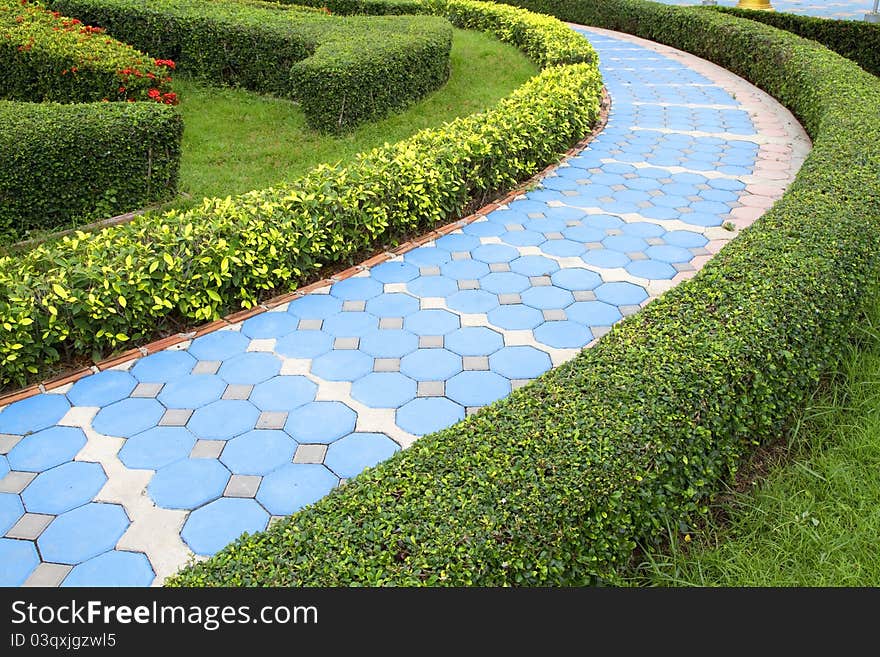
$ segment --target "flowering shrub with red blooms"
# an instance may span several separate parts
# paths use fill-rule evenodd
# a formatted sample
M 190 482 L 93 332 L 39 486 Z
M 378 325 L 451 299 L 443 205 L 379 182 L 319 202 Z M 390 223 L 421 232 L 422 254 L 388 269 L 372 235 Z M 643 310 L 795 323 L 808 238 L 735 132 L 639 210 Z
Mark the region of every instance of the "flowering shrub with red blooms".
M 171 90 L 169 73 L 176 67 L 172 60 L 152 59 L 130 46 L 107 36 L 102 28 L 85 25 L 78 19 L 66 17 L 28 0 L 0 0 L 0 66 L 4 71 L 4 80 L 0 81 L 0 98 L 32 101 L 84 102 L 104 100 L 130 102 L 141 101 L 177 104 L 177 97 Z

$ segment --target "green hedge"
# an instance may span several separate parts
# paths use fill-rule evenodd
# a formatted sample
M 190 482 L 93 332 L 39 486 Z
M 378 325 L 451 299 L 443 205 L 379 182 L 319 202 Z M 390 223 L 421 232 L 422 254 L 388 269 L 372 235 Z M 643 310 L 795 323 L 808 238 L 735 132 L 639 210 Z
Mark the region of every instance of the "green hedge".
M 26 237 L 30 231 L 55 229 L 95 216 L 105 217 L 158 201 L 175 193 L 182 126 L 178 114 L 166 105 L 177 101 L 169 85 L 172 62 L 158 62 L 92 28 L 38 5 L 11 0 L 0 0 L 0 98 L 4 101 L 58 101 L 66 104 L 35 105 L 28 102 L 0 102 L 0 241 L 7 242 Z
M 106 28 L 110 34 L 158 57 L 175 59 L 180 69 L 217 83 L 235 85 L 256 91 L 294 99 L 300 103 L 311 127 L 324 131 L 340 131 L 399 110 L 442 85 L 448 78 L 452 30 L 447 21 L 437 17 L 336 17 L 277 4 L 223 0 L 154 0 L 147 4 L 140 0 L 53 0 L 54 8 Z
M 105 352 L 144 338 L 167 327 L 213 319 L 232 308 L 253 306 L 267 292 L 294 289 L 300 281 L 313 277 L 322 264 L 345 261 L 384 242 L 461 214 L 470 201 L 507 188 L 555 160 L 566 148 L 589 132 L 598 115 L 601 82 L 594 51 L 585 39 L 549 21 L 565 43 L 560 46 L 530 35 L 530 30 L 549 30 L 546 17 L 521 31 L 528 48 L 545 42 L 546 53 L 534 53 L 549 66 L 489 111 L 456 120 L 437 129 L 423 131 L 406 140 L 359 155 L 350 165 L 319 166 L 301 179 L 273 189 L 256 191 L 234 198 L 206 200 L 202 206 L 185 212 L 146 215 L 126 224 L 40 246 L 23 255 L 0 259 L 0 376 L 3 384 L 18 383 L 64 356 Z M 530 20 L 528 13 L 487 4 L 482 9 L 488 14 L 501 10 L 513 22 Z M 582 64 L 561 65 L 566 61 L 581 58 Z
M 617 581 L 639 542 L 650 542 L 704 511 L 705 503 L 751 445 L 779 436 L 838 355 L 879 275 L 880 245 L 876 208 L 880 207 L 880 82 L 853 63 L 811 42 L 767 26 L 718 13 L 631 0 L 545 0 L 527 4 L 566 20 L 622 30 L 672 45 L 710 59 L 766 89 L 802 117 L 815 146 L 789 191 L 771 210 L 710 261 L 700 273 L 618 325 L 593 348 L 463 422 L 428 437 L 267 531 L 238 541 L 204 563 L 192 565 L 168 582 L 173 585 L 577 585 Z
M 845 57 L 858 63 L 869 72 L 880 77 L 880 24 L 872 23 L 861 20 L 842 20 L 814 17 L 782 12 L 773 12 L 718 6 L 707 8 L 714 10 L 761 22 L 819 42 Z M 866 11 L 869 3 L 865 2 Z

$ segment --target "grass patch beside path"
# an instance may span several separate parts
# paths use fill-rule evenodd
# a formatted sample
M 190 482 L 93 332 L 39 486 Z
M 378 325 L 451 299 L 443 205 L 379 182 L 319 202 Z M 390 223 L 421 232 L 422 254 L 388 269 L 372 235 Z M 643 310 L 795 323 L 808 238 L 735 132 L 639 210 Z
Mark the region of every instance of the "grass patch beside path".
M 322 135 L 307 128 L 302 110 L 294 103 L 237 89 L 213 87 L 181 75 L 175 76 L 174 89 L 178 93 L 185 126 L 180 177 L 180 190 L 199 200 L 203 196 L 227 196 L 267 187 L 298 177 L 317 164 L 345 160 L 362 151 L 400 140 L 424 128 L 438 126 L 444 122 L 489 108 L 537 73 L 539 69 L 514 47 L 482 33 L 455 29 L 451 56 L 452 71 L 449 82 L 442 88 L 402 113 L 363 125 L 345 136 Z
M 880 530 L 880 300 L 879 296 L 833 383 L 810 405 L 792 438 L 786 461 L 774 463 L 767 478 L 754 484 L 754 491 L 736 494 L 719 505 L 718 514 L 708 525 L 691 534 L 693 541 L 687 545 L 677 533 L 669 552 L 649 554 L 642 566 L 642 576 L 634 583 L 664 586 L 880 586 L 880 550 L 876 547 Z

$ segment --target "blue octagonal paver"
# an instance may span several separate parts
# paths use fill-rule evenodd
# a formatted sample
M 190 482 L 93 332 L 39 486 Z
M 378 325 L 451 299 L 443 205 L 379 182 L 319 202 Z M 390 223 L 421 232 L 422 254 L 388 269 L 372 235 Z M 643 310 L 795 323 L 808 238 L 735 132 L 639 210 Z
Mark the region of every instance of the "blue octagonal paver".
M 357 416 L 353 410 L 341 402 L 333 401 L 320 401 L 307 404 L 290 413 L 284 429 L 300 443 L 330 443 L 354 430 Z
M 7 493 L 0 493 L 0 536 L 4 535 L 20 518 L 24 513 L 24 508 L 18 495 Z
M 372 373 L 354 382 L 351 393 L 353 398 L 371 408 L 396 408 L 416 397 L 417 385 L 415 381 L 397 372 L 381 372 L 379 373 Z
M 11 468 L 20 471 L 40 472 L 49 469 L 73 459 L 86 443 L 86 437 L 81 428 L 56 426 L 27 436 L 20 441 L 8 454 L 8 458 Z
M 535 338 L 541 343 L 556 348 L 581 348 L 590 342 L 593 337 L 592 332 L 587 328 L 573 321 L 551 321 L 543 324 L 534 331 Z
M 615 305 L 637 305 L 648 298 L 647 292 L 641 287 L 628 282 L 612 282 L 610 283 L 604 283 L 595 290 L 596 297 L 600 300 Z
M 201 555 L 212 555 L 236 539 L 243 533 L 255 533 L 263 530 L 268 526 L 269 515 L 256 501 L 248 499 L 224 498 L 215 501 L 191 513 L 181 532 L 181 536 L 194 552 Z
M 510 379 L 533 379 L 549 369 L 552 363 L 548 354 L 530 346 L 510 346 L 503 349 L 490 356 L 490 368 L 495 371 Z
M 0 412 L 0 433 L 14 434 L 21 435 L 47 428 L 56 424 L 67 412 L 70 408 L 69 402 L 63 395 L 51 394 L 41 394 L 13 403 Z
M 554 285 L 560 288 L 572 291 L 581 291 L 592 290 L 599 286 L 602 282 L 601 276 L 593 271 L 581 268 L 566 268 L 552 274 L 551 279 Z
M 128 468 L 157 470 L 167 465 L 186 458 L 190 453 L 195 444 L 196 440 L 190 431 L 183 427 L 163 427 L 154 428 L 128 439 L 119 452 L 118 457 Z
M 491 371 L 464 371 L 447 380 L 445 390 L 447 396 L 454 401 L 466 407 L 474 407 L 487 405 L 508 395 L 511 389 L 509 380 Z
M 221 496 L 229 480 L 230 472 L 215 459 L 186 459 L 173 463 L 158 470 L 146 488 L 151 498 L 158 506 L 170 509 L 193 509 Z
M 517 273 L 527 276 L 536 276 L 549 275 L 559 270 L 559 265 L 553 260 L 544 256 L 530 255 L 517 258 L 510 263 L 511 270 Z
M 300 330 L 283 337 L 276 341 L 275 351 L 285 357 L 306 359 L 316 357 L 328 352 L 333 346 L 333 337 L 324 331 L 312 330 Z
M 304 376 L 295 375 L 289 376 L 276 376 L 265 382 L 256 385 L 250 395 L 249 400 L 252 404 L 262 411 L 290 411 L 314 400 L 319 386 Z
M 404 328 L 409 331 L 418 335 L 429 336 L 444 335 L 460 327 L 460 321 L 457 315 L 441 309 L 426 309 L 409 316 L 404 320 Z
M 288 313 L 275 311 L 276 312 L 265 312 L 250 318 L 243 322 L 241 328 L 241 333 L 246 336 L 253 339 L 262 339 L 279 338 L 290 333 L 296 329 L 298 324 L 298 319 Z
M 442 264 L 451 260 L 451 253 L 444 249 L 422 246 L 406 253 L 404 256 L 406 262 L 419 267 L 437 266 Z
M 333 284 L 330 290 L 330 295 L 339 299 L 346 300 L 367 300 L 373 297 L 377 296 L 383 292 L 383 285 L 378 281 L 368 277 L 353 277 Z
M 399 293 L 386 293 L 375 297 L 369 300 L 366 304 L 366 311 L 379 317 L 403 317 L 411 314 L 419 310 L 419 300 L 414 297 L 407 294 Z
M 398 409 L 396 416 L 396 422 L 399 427 L 412 434 L 419 436 L 434 432 L 447 427 L 463 419 L 465 415 L 464 408 L 448 399 L 440 397 L 417 398 Z
M 121 506 L 114 504 L 91 503 L 58 516 L 37 539 L 37 544 L 44 561 L 74 565 L 88 560 L 112 549 L 129 526 L 129 519 Z
M 273 515 L 290 515 L 306 505 L 316 502 L 330 492 L 338 483 L 338 478 L 324 466 L 319 464 L 298 464 L 290 463 L 264 477 L 255 498 Z
M 61 587 L 145 587 L 150 586 L 155 578 L 155 574 L 146 556 L 142 553 L 115 550 L 111 550 L 78 565 L 73 568 L 62 583 Z
M 17 587 L 23 584 L 40 562 L 40 560 L 33 542 L 28 541 L 0 538 L 0 562 L 2 566 L 0 570 L 0 587 Z
M 69 462 L 44 472 L 37 476 L 21 494 L 26 508 L 29 512 L 48 514 L 60 514 L 87 503 L 97 494 L 107 480 L 106 475 L 100 463 L 78 462 Z
M 349 311 L 340 313 L 324 320 L 323 327 L 324 331 L 336 337 L 361 337 L 377 329 L 379 320 L 376 316 L 366 312 L 354 311 Z
M 77 381 L 67 394 L 71 402 L 78 406 L 105 406 L 128 397 L 137 384 L 137 380 L 126 372 L 108 370 L 91 375 Z
M 142 358 L 138 361 L 131 370 L 131 374 L 141 382 L 146 383 L 164 383 L 190 373 L 196 362 L 195 358 L 186 351 L 162 351 Z
M 102 408 L 95 417 L 91 426 L 99 433 L 111 436 L 129 437 L 146 430 L 157 425 L 166 410 L 156 399 L 129 398 Z
M 490 323 L 501 328 L 509 330 L 516 330 L 533 329 L 545 321 L 541 311 L 532 307 L 521 304 L 512 304 L 510 305 L 504 305 L 489 312 L 488 319 Z
M 202 439 L 216 439 L 225 440 L 241 434 L 254 427 L 259 416 L 259 410 L 249 402 L 241 400 L 220 400 L 196 410 L 191 417 L 187 425 L 196 437 Z
M 345 478 L 352 478 L 362 472 L 365 468 L 374 466 L 390 457 L 399 450 L 399 446 L 385 435 L 377 433 L 354 433 L 341 439 L 329 447 L 324 464 L 340 477 Z
M 508 263 L 520 256 L 519 251 L 513 247 L 499 244 L 485 244 L 473 250 L 472 255 L 473 258 L 489 264 L 503 262 Z
M 377 358 L 400 358 L 418 348 L 418 336 L 408 331 L 397 329 L 379 329 L 367 334 L 360 339 L 359 347 L 360 351 Z
M 288 312 L 302 319 L 325 319 L 340 312 L 342 307 L 342 301 L 337 298 L 322 294 L 310 294 L 291 302 L 288 307 Z
M 477 279 L 488 274 L 490 270 L 487 264 L 481 261 L 469 259 L 448 262 L 441 267 L 441 271 L 444 276 L 457 281 L 460 280 Z
M 445 349 L 434 348 L 430 349 L 420 349 L 404 357 L 400 364 L 400 372 L 418 381 L 440 381 L 448 379 L 462 369 L 461 357 Z
M 458 288 L 457 282 L 450 278 L 443 276 L 420 276 L 407 284 L 407 288 L 409 292 L 421 298 L 428 297 L 432 297 L 436 298 L 449 296 L 455 292 Z
M 516 294 L 528 289 L 530 283 L 527 277 L 513 272 L 495 272 L 487 275 L 480 280 L 480 285 L 482 289 L 494 294 Z
M 414 279 L 419 276 L 419 271 L 417 267 L 402 261 L 390 261 L 378 265 L 370 269 L 370 276 L 374 279 L 384 284 L 395 283 L 405 283 Z
M 281 367 L 281 362 L 274 354 L 266 353 L 252 352 L 237 356 L 224 362 L 217 374 L 230 384 L 249 384 L 253 385 L 267 380 L 278 374 Z
M 188 352 L 197 359 L 207 361 L 222 361 L 245 352 L 249 343 L 248 339 L 238 331 L 220 330 L 195 339 L 188 348 Z
M 578 302 L 569 307 L 566 311 L 568 318 L 586 326 L 610 326 L 621 319 L 622 316 L 617 307 L 600 301 L 590 301 L 588 302 Z
M 486 313 L 499 305 L 497 296 L 484 290 L 461 290 L 447 297 L 447 306 L 462 313 L 473 314 Z
M 670 264 L 656 260 L 649 259 L 647 260 L 639 260 L 631 262 L 625 267 L 628 272 L 636 276 L 650 280 L 670 279 L 675 276 L 676 270 Z
M 358 349 L 338 349 L 314 359 L 311 366 L 312 373 L 328 381 L 352 381 L 365 375 L 373 369 L 373 359 Z
M 500 334 L 485 327 L 464 327 L 449 334 L 444 341 L 447 349 L 462 356 L 473 356 L 488 355 L 500 349 L 504 344 L 503 338 Z
M 286 432 L 278 430 L 255 430 L 237 437 L 228 442 L 223 451 L 220 459 L 234 474 L 257 475 L 267 474 L 273 470 L 291 461 L 296 450 L 297 444 Z
M 158 398 L 161 403 L 168 408 L 183 409 L 195 409 L 220 399 L 227 386 L 227 382 L 215 375 L 194 375 L 190 374 L 165 384 Z
M 522 293 L 521 298 L 524 304 L 541 310 L 556 309 L 562 309 L 574 302 L 574 298 L 570 291 L 553 286 L 540 286 L 531 288 Z

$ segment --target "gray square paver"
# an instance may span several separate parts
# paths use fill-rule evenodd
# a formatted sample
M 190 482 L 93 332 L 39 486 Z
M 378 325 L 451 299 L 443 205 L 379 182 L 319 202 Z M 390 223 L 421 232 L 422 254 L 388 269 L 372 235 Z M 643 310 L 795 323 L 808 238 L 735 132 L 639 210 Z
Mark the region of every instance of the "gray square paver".
M 596 339 L 600 338 L 610 332 L 611 328 L 610 326 L 599 326 L 595 327 L 590 327 L 591 332 Z
M 364 300 L 347 300 L 343 302 L 342 309 L 343 311 L 354 312 L 364 312 L 366 303 Z
M 374 365 L 373 370 L 376 372 L 400 372 L 400 359 L 396 358 L 376 358 L 374 361 Z
M 548 309 L 543 311 L 543 316 L 546 321 L 563 321 L 567 319 L 567 316 L 564 310 L 560 309 Z
M 63 581 L 72 569 L 72 565 L 43 562 L 40 563 L 23 584 L 24 587 L 58 587 Z
M 470 371 L 489 370 L 489 358 L 486 356 L 463 356 L 463 370 Z
M 159 426 L 185 426 L 193 412 L 193 409 L 167 409 L 159 422 Z
M 247 400 L 249 397 L 253 389 L 253 385 L 245 384 L 229 384 L 223 394 L 222 399 L 227 400 Z
M 626 254 L 630 259 L 634 261 L 643 260 L 647 260 L 648 256 L 643 252 L 639 251 L 631 252 Z
M 287 421 L 288 413 L 281 411 L 264 411 L 259 416 L 255 426 L 256 429 L 282 429 Z
M 36 540 L 49 524 L 55 517 L 54 515 L 31 513 L 26 513 L 6 532 L 6 537 L 11 538 L 29 540 Z
M 379 329 L 403 329 L 403 317 L 384 317 L 379 319 Z
M 490 272 L 510 272 L 510 267 L 509 263 L 503 262 L 497 263 L 490 263 L 489 266 Z
M 233 474 L 230 479 L 224 491 L 224 497 L 251 498 L 255 497 L 262 480 L 262 476 L 250 475 Z
M 596 300 L 596 294 L 591 290 L 578 290 L 573 292 L 573 296 L 575 300 L 580 302 L 585 301 L 592 301 Z
M 673 266 L 674 269 L 679 272 L 694 271 L 695 267 L 690 263 L 674 263 Z
M 548 276 L 530 276 L 529 279 L 530 283 L 533 287 L 548 286 L 552 286 L 552 279 Z
M 625 316 L 631 315 L 641 310 L 641 306 L 637 305 L 620 305 L 619 308 L 620 312 Z
M 322 327 L 323 320 L 319 319 L 301 319 L 297 325 L 298 330 L 320 330 Z
M 156 398 L 161 391 L 164 385 L 163 383 L 138 383 L 130 395 L 133 398 Z M 196 364 L 196 368 L 203 363 L 202 361 Z
M 0 434 L 0 454 L 8 454 L 22 438 L 20 435 L 4 434 Z
M 211 459 L 218 458 L 226 444 L 225 441 L 219 440 L 207 440 L 201 439 L 197 441 L 190 454 L 190 458 L 206 458 Z
M 513 391 L 524 386 L 531 381 L 528 379 L 511 379 L 511 387 Z
M 221 365 L 221 361 L 198 361 L 191 372 L 194 374 L 203 374 L 208 375 L 215 374 L 219 369 Z
M 650 245 L 655 246 L 662 245 L 664 244 L 664 240 L 662 238 L 654 237 L 649 237 L 644 240 Z
M 419 381 L 417 389 L 417 397 L 440 397 L 445 395 L 445 382 L 441 381 Z
M 561 233 L 557 232 L 549 232 L 544 234 L 548 240 L 559 240 L 564 239 L 564 237 Z
M 444 340 L 443 336 L 419 336 L 419 348 L 442 348 L 444 345 Z
M 359 337 L 339 337 L 334 340 L 333 348 L 337 350 L 353 350 L 358 348 L 359 344 Z
M 13 493 L 17 494 L 22 492 L 32 480 L 36 477 L 36 473 L 15 471 L 10 471 L 0 481 L 0 493 Z
M 439 276 L 441 272 L 439 266 L 423 266 L 425 267 L 420 267 L 419 272 L 421 276 Z
M 516 293 L 510 293 L 506 294 L 498 294 L 499 303 L 503 305 L 508 305 L 517 304 L 521 303 L 521 298 L 520 294 Z
M 300 444 L 297 449 L 293 459 L 293 463 L 321 464 L 324 460 L 327 450 L 327 445 L 321 444 Z
M 453 261 L 467 260 L 471 259 L 471 253 L 464 251 L 450 253 Z
M 474 290 L 479 289 L 480 285 L 478 280 L 472 279 L 463 279 L 458 281 L 458 286 L 460 290 Z

